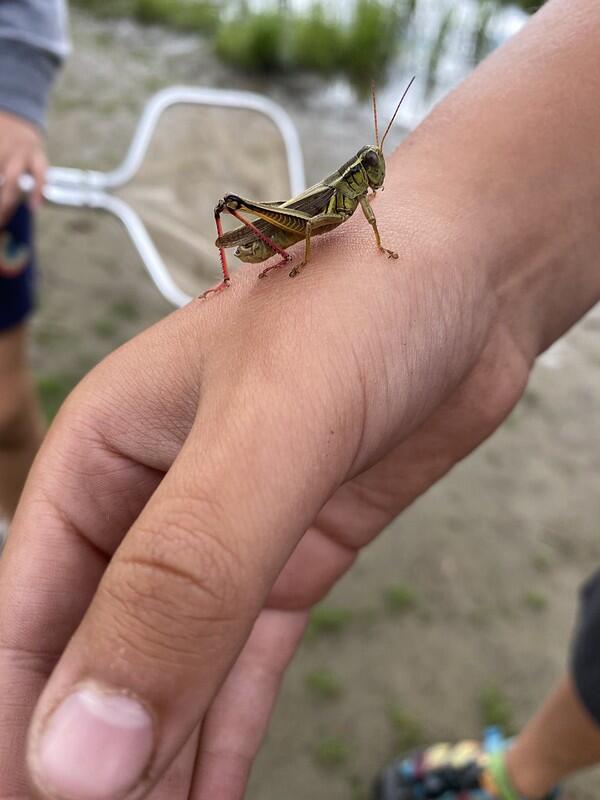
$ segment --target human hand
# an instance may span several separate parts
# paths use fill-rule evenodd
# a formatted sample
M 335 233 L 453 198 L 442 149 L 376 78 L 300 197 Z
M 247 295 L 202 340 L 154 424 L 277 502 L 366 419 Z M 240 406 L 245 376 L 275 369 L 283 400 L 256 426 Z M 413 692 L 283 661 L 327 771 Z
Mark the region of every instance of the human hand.
M 43 796 L 96 800 L 143 797 L 240 799 L 282 675 L 300 637 L 308 609 L 350 565 L 358 552 L 393 516 L 492 431 L 520 396 L 534 355 L 580 316 L 598 294 L 598 279 L 587 263 L 599 244 L 594 210 L 596 150 L 592 122 L 585 127 L 572 161 L 573 139 L 556 123 L 550 143 L 528 147 L 526 123 L 562 113 L 552 94 L 574 61 L 569 48 L 558 49 L 552 37 L 552 59 L 537 47 L 546 71 L 531 70 L 505 103 L 506 60 L 519 68 L 513 51 L 440 108 L 391 160 L 386 190 L 376 209 L 381 234 L 402 256 L 393 266 L 375 252 L 369 228 L 359 217 L 317 244 L 313 261 L 295 282 L 281 274 L 257 283 L 258 268 L 246 267 L 225 293 L 180 311 L 115 353 L 88 376 L 65 404 L 34 467 L 0 569 L 0 693 L 11 700 L 0 709 L 0 796 L 28 797 L 25 757 L 27 727 L 34 713 L 27 760 L 37 789 Z M 571 171 L 557 182 L 557 194 L 539 192 L 540 179 L 554 171 L 558 150 Z M 512 138 L 503 137 L 504 114 L 515 119 Z M 596 32 L 588 19 L 589 53 L 596 53 Z M 486 119 L 476 99 L 483 93 L 491 109 Z M 575 25 L 578 14 L 554 17 Z
M 2 179 L 0 187 L 0 227 L 6 223 L 19 200 L 20 192 L 18 181 L 22 173 L 30 173 L 34 180 L 34 187 L 29 200 L 33 211 L 42 204 L 42 194 L 47 166 L 43 140 L 40 131 L 32 124 L 14 115 L 0 110 L 0 175 Z
M 528 367 L 494 326 L 494 306 L 483 272 L 465 250 L 460 268 L 448 264 L 442 243 L 454 234 L 424 200 L 420 214 L 404 214 L 404 233 L 392 242 L 405 256 L 399 270 L 377 254 L 369 226 L 358 217 L 340 235 L 320 241 L 314 261 L 296 282 L 281 273 L 258 283 L 255 268 L 243 271 L 229 290 L 207 302 L 194 302 L 110 356 L 78 386 L 57 418 L 35 465 L 3 558 L 0 581 L 0 692 L 12 702 L 1 710 L 0 783 L 3 795 L 27 795 L 22 763 L 25 733 L 39 695 L 29 761 L 41 794 L 80 798 L 118 797 L 141 780 L 132 797 L 152 789 L 177 754 L 170 778 L 154 789 L 153 797 L 187 798 L 193 781 L 195 798 L 241 798 L 249 767 L 262 736 L 282 673 L 300 638 L 308 610 L 352 563 L 356 554 L 405 505 L 486 434 L 518 396 Z M 108 727 L 108 709 L 93 733 L 89 719 L 78 729 L 71 698 L 53 726 L 69 740 L 49 747 L 43 744 L 49 711 L 83 683 L 82 708 L 97 707 L 91 687 L 101 687 L 125 728 Z M 383 200 L 378 210 L 382 232 L 391 228 L 393 211 Z M 397 196 L 402 170 L 393 169 L 386 198 Z M 483 418 L 469 411 L 479 407 L 482 390 L 491 398 Z

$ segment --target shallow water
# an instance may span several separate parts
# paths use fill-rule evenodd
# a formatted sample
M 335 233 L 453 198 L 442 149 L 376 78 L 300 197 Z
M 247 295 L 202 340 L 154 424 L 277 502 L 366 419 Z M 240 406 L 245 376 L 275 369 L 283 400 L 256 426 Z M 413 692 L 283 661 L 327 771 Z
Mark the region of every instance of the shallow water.
M 418 0 L 413 18 L 408 27 L 399 48 L 402 54 L 389 69 L 389 82 L 378 90 L 378 99 L 383 116 L 389 116 L 393 111 L 410 75 L 416 75 L 415 83 L 401 110 L 399 122 L 407 127 L 413 127 L 425 116 L 436 102 L 471 71 L 474 65 L 474 42 L 482 6 L 479 0 Z M 485 52 L 496 47 L 521 29 L 529 16 L 517 6 L 501 6 L 494 14 L 487 29 Z M 249 0 L 248 6 L 255 10 L 265 10 L 284 6 L 292 12 L 303 13 L 315 5 L 315 0 L 286 0 L 282 3 L 274 0 Z M 339 106 L 355 103 L 355 93 L 345 80 L 332 82 L 322 99 Z M 453 20 L 446 37 L 433 84 L 428 74 L 430 59 L 441 25 L 450 12 Z M 351 17 L 356 2 L 352 0 L 338 0 L 338 2 L 326 4 L 327 13 L 343 22 Z

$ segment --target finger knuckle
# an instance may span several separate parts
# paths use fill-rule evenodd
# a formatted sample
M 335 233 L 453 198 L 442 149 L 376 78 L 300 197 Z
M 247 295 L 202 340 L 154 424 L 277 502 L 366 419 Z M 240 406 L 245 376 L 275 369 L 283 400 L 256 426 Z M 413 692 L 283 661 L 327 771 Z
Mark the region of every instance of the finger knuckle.
M 115 560 L 106 589 L 110 596 L 112 615 L 122 637 L 131 645 L 153 657 L 169 657 L 185 652 L 188 656 L 204 652 L 207 638 L 223 635 L 223 625 L 234 624 L 244 606 L 243 566 L 237 553 L 213 534 L 208 534 L 200 528 L 197 515 L 189 510 L 178 510 L 153 521 L 151 529 L 137 531 L 137 543 L 128 553 L 128 548 Z

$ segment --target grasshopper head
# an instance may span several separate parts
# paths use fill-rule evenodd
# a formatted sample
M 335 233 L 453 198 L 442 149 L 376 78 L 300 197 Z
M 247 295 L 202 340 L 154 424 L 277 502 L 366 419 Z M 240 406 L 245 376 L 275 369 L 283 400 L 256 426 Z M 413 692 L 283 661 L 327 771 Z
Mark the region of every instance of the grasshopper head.
M 375 190 L 382 186 L 385 178 L 385 162 L 382 149 L 376 146 L 365 146 L 358 154 L 361 164 L 366 173 L 369 187 Z

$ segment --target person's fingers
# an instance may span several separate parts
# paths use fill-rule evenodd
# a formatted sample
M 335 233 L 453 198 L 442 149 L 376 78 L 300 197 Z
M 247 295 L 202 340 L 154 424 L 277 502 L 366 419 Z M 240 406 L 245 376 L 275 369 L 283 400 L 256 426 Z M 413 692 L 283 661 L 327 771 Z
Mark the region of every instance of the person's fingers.
M 4 164 L 0 170 L 1 179 L 0 192 L 0 226 L 5 225 L 8 221 L 12 212 L 17 205 L 20 196 L 19 179 L 25 168 L 25 160 L 21 154 L 11 158 Z
M 43 150 L 40 148 L 35 150 L 29 162 L 28 168 L 34 180 L 34 187 L 29 198 L 30 208 L 35 212 L 40 208 L 43 202 L 43 192 L 46 178 L 47 166 L 47 159 Z
M 0 797 L 30 798 L 31 794 L 25 770 L 25 738 L 36 702 L 64 648 L 83 617 L 109 559 L 171 465 L 191 427 L 197 407 L 199 340 L 210 340 L 202 320 L 193 319 L 193 309 L 186 329 L 185 310 L 173 315 L 144 334 L 145 344 L 153 356 L 151 364 L 139 355 L 140 347 L 135 341 L 96 368 L 63 407 L 48 434 L 30 476 L 0 563 L 0 696 L 11 700 L 0 704 L 0 729 L 10 733 L 0 738 Z M 186 362 L 183 344 L 194 354 Z M 169 391 L 160 392 L 159 376 Z M 111 363 L 118 358 L 118 369 Z M 181 370 L 181 361 L 189 367 Z
M 274 403 L 268 432 L 254 421 L 244 420 L 245 404 L 233 400 L 229 415 L 220 396 L 217 408 L 201 408 L 198 424 L 174 464 L 115 554 L 84 620 L 70 642 L 36 708 L 29 743 L 29 764 L 37 790 L 45 796 L 98 800 L 143 796 L 151 790 L 201 719 L 244 644 L 275 579 L 301 535 L 334 487 L 340 464 L 325 455 L 321 464 L 287 458 L 308 436 L 302 425 L 303 409 L 290 410 L 289 397 Z M 310 435 L 321 441 L 327 434 L 330 422 L 313 420 Z M 287 465 L 273 474 L 272 464 Z
M 0 565 L 0 695 L 5 699 L 0 705 L 0 797 L 30 798 L 29 782 L 25 773 L 25 738 L 35 704 L 67 643 L 83 617 L 110 556 L 110 549 L 120 532 L 127 529 L 157 484 L 158 478 L 155 472 L 106 452 L 103 459 L 95 448 L 88 450 L 89 486 L 82 480 L 76 488 L 83 511 L 79 515 L 77 503 L 71 502 L 72 514 L 70 518 L 60 508 L 46 501 L 43 490 L 38 493 L 37 500 L 26 515 L 17 514 Z M 74 479 L 66 464 L 62 470 L 57 459 L 48 458 L 46 465 L 50 475 L 65 487 Z M 128 504 L 117 503 L 124 482 L 129 482 Z M 57 451 L 59 444 L 51 430 L 47 447 Z M 79 523 L 86 522 L 88 530 L 74 522 L 79 517 Z M 94 510 L 97 514 L 96 523 L 92 520 Z M 102 525 L 107 529 L 103 536 Z
M 307 612 L 286 612 L 270 610 L 261 612 L 247 643 L 212 704 L 204 722 L 194 782 L 190 800 L 242 800 L 252 764 L 266 732 L 271 714 L 285 671 L 299 643 L 307 621 Z

